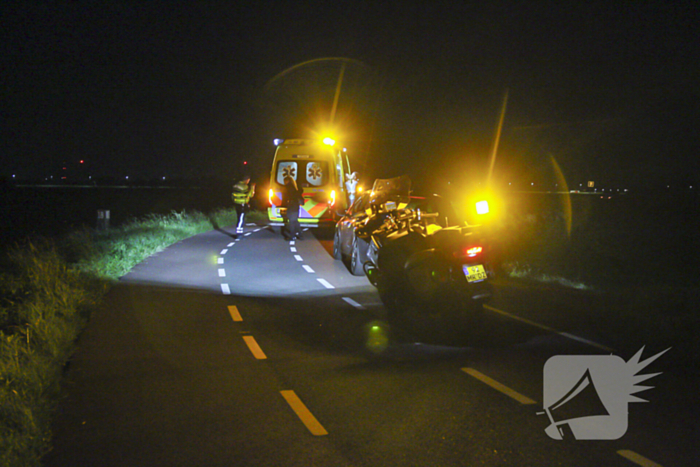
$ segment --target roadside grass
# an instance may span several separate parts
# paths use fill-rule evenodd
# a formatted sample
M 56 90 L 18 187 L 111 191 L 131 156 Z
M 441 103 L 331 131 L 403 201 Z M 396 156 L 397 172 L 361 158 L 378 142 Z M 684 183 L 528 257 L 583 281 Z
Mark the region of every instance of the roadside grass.
M 11 249 L 0 271 L 0 465 L 5 467 L 38 466 L 43 455 L 51 449 L 51 418 L 59 397 L 64 368 L 75 349 L 75 342 L 89 320 L 91 311 L 97 307 L 111 283 L 149 256 L 176 242 L 199 233 L 236 223 L 236 215 L 234 210 L 219 210 L 207 215 L 197 212 L 173 212 L 169 215 L 153 215 L 131 221 L 120 227 L 101 231 L 87 230 L 75 231 L 59 241 L 43 239 L 28 241 Z M 253 212 L 250 217 L 253 221 L 263 219 L 265 214 Z
M 74 350 L 74 342 L 86 323 L 88 310 L 96 304 L 104 290 L 96 281 L 84 277 L 66 262 L 51 242 L 31 243 L 11 251 L 10 258 L 13 270 L 2 275 L 2 326 L 0 334 L 0 466 L 37 466 L 41 457 L 50 447 L 50 424 L 52 410 L 59 394 L 62 369 Z

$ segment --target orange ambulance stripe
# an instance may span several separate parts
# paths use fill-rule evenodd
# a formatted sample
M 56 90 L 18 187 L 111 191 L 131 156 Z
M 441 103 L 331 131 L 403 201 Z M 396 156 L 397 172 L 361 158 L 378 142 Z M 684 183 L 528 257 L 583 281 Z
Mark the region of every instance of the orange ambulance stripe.
M 327 204 L 325 203 L 319 203 L 306 211 L 313 217 L 317 217 L 323 213 L 327 208 Z

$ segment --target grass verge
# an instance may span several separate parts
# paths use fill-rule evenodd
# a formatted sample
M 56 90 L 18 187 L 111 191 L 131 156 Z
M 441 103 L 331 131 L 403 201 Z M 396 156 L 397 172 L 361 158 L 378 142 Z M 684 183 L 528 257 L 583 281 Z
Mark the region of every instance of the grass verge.
M 149 256 L 178 241 L 222 225 L 233 225 L 237 217 L 233 210 L 220 210 L 207 215 L 197 212 L 174 212 L 169 215 L 154 215 L 131 221 L 120 227 L 103 231 L 85 230 L 74 232 L 58 242 L 42 239 L 19 245 L 10 250 L 7 262 L 0 273 L 0 465 L 8 467 L 38 466 L 43 455 L 51 448 L 51 418 L 59 397 L 63 369 L 75 349 L 76 339 L 89 320 L 90 311 L 97 306 L 111 283 Z M 264 218 L 262 213 L 250 213 L 252 221 Z
M 612 208 L 607 216 L 599 215 L 587 223 L 580 223 L 568 234 L 561 216 L 553 209 L 532 213 L 512 213 L 496 233 L 501 236 L 500 265 L 503 276 L 514 280 L 551 288 L 549 294 L 568 291 L 583 292 L 578 297 L 586 297 L 580 315 L 596 323 L 596 334 L 612 347 L 637 351 L 642 346 L 659 351 L 672 346 L 669 361 L 673 358 L 675 370 L 685 373 L 695 372 L 700 360 L 700 341 L 696 337 L 700 332 L 700 284 L 697 273 L 697 241 L 684 214 L 672 222 L 653 221 L 659 214 L 639 215 L 643 222 L 613 222 L 622 216 L 635 214 L 631 206 Z

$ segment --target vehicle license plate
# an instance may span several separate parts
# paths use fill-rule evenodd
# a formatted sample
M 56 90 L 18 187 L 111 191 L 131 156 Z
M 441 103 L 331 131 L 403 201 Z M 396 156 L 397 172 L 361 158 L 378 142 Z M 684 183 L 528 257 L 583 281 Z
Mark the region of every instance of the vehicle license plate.
M 487 279 L 487 275 L 483 265 L 477 265 L 471 266 L 467 265 L 463 265 L 463 270 L 466 277 L 469 283 L 482 281 Z

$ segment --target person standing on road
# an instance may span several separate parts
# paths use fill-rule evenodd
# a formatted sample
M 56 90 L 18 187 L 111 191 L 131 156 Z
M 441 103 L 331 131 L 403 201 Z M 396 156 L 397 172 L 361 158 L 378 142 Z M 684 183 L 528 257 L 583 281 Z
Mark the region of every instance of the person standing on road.
M 299 190 L 295 180 L 291 177 L 287 176 L 284 180 L 285 184 L 284 185 L 283 202 L 286 208 L 285 221 L 286 226 L 290 239 L 301 239 L 301 228 L 298 220 L 300 207 L 304 202 L 301 192 Z M 283 236 L 284 234 L 284 227 L 283 229 Z
M 245 216 L 249 209 L 249 200 L 253 197 L 255 190 L 255 183 L 250 183 L 250 175 L 246 175 L 233 186 L 233 190 L 232 197 L 238 220 L 236 232 L 239 233 L 243 233 L 244 220 Z

